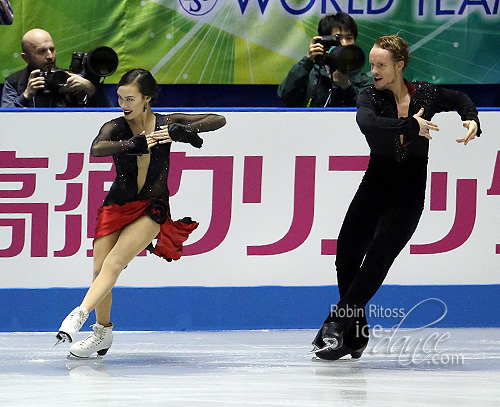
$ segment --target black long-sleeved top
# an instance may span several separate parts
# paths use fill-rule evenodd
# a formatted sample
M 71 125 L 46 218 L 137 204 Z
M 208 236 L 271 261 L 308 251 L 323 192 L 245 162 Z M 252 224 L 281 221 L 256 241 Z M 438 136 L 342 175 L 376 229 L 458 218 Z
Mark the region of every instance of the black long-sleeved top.
M 103 205 L 117 204 L 122 205 L 128 202 L 153 198 L 161 198 L 168 201 L 169 193 L 167 183 L 170 159 L 170 151 L 171 143 L 157 144 L 148 152 L 146 140 L 144 135 L 134 136 L 129 125 L 124 117 L 120 117 L 104 124 L 92 144 L 91 151 L 92 156 L 113 156 L 116 172 L 116 177 L 104 201 Z M 214 114 L 186 114 L 176 113 L 167 115 L 156 114 L 155 130 L 159 130 L 161 126 L 168 125 L 169 134 L 174 141 L 187 142 L 199 148 L 202 142 L 196 133 L 215 130 L 225 125 L 225 117 Z M 137 178 L 138 174 L 137 155 L 151 153 L 151 155 L 145 183 L 140 191 L 138 190 Z
M 411 82 L 405 81 L 411 96 L 407 117 L 398 118 L 398 112 L 396 102 L 393 93 L 388 90 L 377 90 L 373 85 L 367 88 L 358 96 L 356 120 L 361 131 L 365 136 L 371 151 L 371 155 L 396 155 L 396 149 L 395 136 L 404 135 L 404 142 L 407 156 L 419 156 L 428 157 L 429 142 L 427 138 L 418 136 L 419 128 L 417 120 L 412 116 L 424 107 L 423 119 L 430 120 L 435 114 L 440 112 L 456 110 L 463 121 L 468 120 L 475 120 L 479 126 L 478 112 L 470 98 L 464 93 L 439 87 L 427 82 Z M 481 132 L 479 127 L 477 135 Z

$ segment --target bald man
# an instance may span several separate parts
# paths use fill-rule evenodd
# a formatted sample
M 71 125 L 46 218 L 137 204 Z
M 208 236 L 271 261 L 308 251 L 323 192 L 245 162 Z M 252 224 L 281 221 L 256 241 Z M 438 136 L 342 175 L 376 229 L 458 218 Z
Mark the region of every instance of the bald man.
M 102 93 L 88 80 L 79 75 L 66 71 L 68 76 L 66 84 L 55 91 L 46 89 L 46 78 L 39 73 L 56 68 L 56 53 L 54 43 L 51 36 L 47 31 L 40 29 L 32 29 L 23 36 L 21 43 L 22 52 L 21 56 L 27 64 L 26 68 L 13 74 L 6 78 L 2 94 L 1 107 L 64 107 L 109 106 L 109 103 Z

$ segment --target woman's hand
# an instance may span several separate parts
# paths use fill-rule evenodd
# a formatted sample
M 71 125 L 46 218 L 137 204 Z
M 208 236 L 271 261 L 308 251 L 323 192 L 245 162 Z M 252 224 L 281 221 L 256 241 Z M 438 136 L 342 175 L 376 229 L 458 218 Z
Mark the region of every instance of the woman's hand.
M 160 130 L 154 131 L 146 135 L 146 139 L 149 150 L 150 149 L 156 145 L 158 144 L 162 144 L 171 143 L 172 141 L 171 137 L 169 135 L 168 130 L 168 126 L 162 126 L 161 125 Z
M 464 143 L 464 145 L 468 145 L 466 144 L 471 140 L 475 138 L 478 130 L 478 125 L 476 121 L 472 120 L 468 120 L 462 123 L 464 128 L 465 126 L 468 130 L 467 134 L 462 138 L 457 139 L 455 140 L 459 143 Z
M 422 136 L 430 140 L 432 138 L 430 135 L 430 130 L 436 131 L 440 131 L 439 130 L 438 126 L 430 121 L 428 121 L 422 118 L 421 117 L 424 111 L 424 108 L 421 108 L 417 114 L 413 115 L 413 116 L 417 121 L 418 122 L 420 127 L 419 136 Z

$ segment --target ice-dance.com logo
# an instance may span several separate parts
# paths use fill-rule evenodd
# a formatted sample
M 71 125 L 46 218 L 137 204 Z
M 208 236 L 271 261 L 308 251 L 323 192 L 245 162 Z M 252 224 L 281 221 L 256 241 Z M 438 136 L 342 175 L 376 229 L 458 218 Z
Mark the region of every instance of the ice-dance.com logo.
M 445 318 L 448 309 L 445 303 L 437 298 L 428 298 L 418 303 L 407 311 L 403 308 L 387 308 L 371 304 L 367 309 L 355 307 L 346 307 L 338 308 L 332 303 L 330 315 L 337 318 L 352 318 L 356 319 L 353 326 L 357 337 L 370 338 L 371 348 L 370 353 L 375 354 L 385 354 L 395 356 L 401 366 L 416 365 L 463 365 L 465 361 L 464 354 L 448 353 L 446 343 L 451 336 L 450 332 L 432 327 Z M 369 326 L 365 325 L 361 326 L 359 320 L 365 316 L 379 318 L 400 319 L 392 328 L 384 328 L 380 325 Z M 406 321 L 411 319 L 413 314 L 420 314 L 419 318 L 423 318 L 420 325 L 412 328 L 402 328 Z
M 181 7 L 188 13 L 195 16 L 199 16 L 204 15 L 208 13 L 216 6 L 217 0 L 179 0 Z
M 443 301 L 437 298 L 430 298 L 420 302 L 411 308 L 403 317 L 399 323 L 389 329 L 385 329 L 380 326 L 374 326 L 372 329 L 372 336 L 375 343 L 371 350 L 372 354 L 381 353 L 385 353 L 389 355 L 397 354 L 400 366 L 417 365 L 463 365 L 465 361 L 464 355 L 456 353 L 447 353 L 445 343 L 451 336 L 450 332 L 436 329 L 434 332 L 431 327 L 443 319 L 447 313 L 447 306 Z M 419 308 L 429 303 L 433 303 L 442 307 L 442 314 L 437 316 L 437 318 L 423 323 L 421 327 L 400 329 L 406 319 Z

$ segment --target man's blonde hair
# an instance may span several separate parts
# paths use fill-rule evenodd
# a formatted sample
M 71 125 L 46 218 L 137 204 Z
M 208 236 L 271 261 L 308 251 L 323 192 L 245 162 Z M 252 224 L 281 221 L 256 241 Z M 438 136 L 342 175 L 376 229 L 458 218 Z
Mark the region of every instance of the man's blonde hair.
M 409 47 L 407 42 L 401 38 L 398 34 L 386 35 L 379 38 L 375 41 L 375 46 L 390 51 L 395 62 L 404 61 L 404 68 L 408 65 L 410 57 Z

